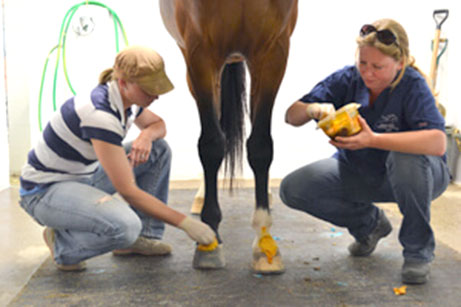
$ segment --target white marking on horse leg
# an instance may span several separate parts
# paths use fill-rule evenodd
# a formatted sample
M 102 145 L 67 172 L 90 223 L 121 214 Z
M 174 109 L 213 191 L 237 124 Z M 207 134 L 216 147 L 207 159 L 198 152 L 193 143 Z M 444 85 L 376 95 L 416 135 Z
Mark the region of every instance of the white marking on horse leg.
M 269 231 L 269 230 L 272 225 L 272 218 L 268 210 L 257 208 L 254 213 L 253 216 L 252 226 L 255 231 L 256 231 L 258 235 L 262 232 L 262 227 L 266 227 L 266 230 Z
M 268 211 L 268 210 L 257 208 L 254 212 L 253 217 L 252 226 L 256 233 L 256 237 L 252 245 L 253 254 L 255 257 L 261 253 L 260 242 L 261 238 L 269 233 L 269 230 L 272 225 L 272 218 Z

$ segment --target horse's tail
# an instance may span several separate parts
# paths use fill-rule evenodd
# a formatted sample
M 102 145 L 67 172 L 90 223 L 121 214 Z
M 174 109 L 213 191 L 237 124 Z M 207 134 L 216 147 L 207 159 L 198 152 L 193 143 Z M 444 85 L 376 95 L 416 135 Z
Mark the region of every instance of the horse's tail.
M 222 130 L 224 133 L 226 141 L 225 154 L 225 174 L 230 177 L 230 187 L 232 190 L 232 183 L 235 176 L 237 165 L 240 172 L 242 168 L 242 164 L 243 140 L 245 132 L 246 96 L 246 92 L 245 67 L 243 62 L 226 64 L 222 73 L 221 80 L 221 117 L 220 121 Z

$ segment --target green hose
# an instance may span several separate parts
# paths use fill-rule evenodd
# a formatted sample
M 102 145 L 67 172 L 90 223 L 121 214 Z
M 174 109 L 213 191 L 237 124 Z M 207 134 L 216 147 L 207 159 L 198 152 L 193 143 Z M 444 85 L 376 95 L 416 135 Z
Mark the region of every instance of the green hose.
M 41 100 L 43 89 L 44 82 L 45 78 L 45 73 L 48 65 L 49 59 L 51 55 L 58 47 L 59 46 L 55 46 L 49 53 L 46 59 L 43 70 L 42 75 L 40 87 L 39 98 L 38 110 L 39 126 L 40 131 L 42 131 L 41 114 Z
M 44 66 L 39 94 L 38 114 L 39 128 L 42 131 L 41 105 L 44 82 L 49 59 L 50 55 L 57 49 L 57 56 L 54 75 L 53 86 L 53 111 L 56 111 L 56 95 L 57 81 L 59 61 L 61 57 L 61 48 L 62 50 L 63 69 L 67 83 L 74 96 L 76 93 L 72 86 L 69 76 L 66 63 L 66 42 L 67 32 L 73 17 L 78 9 L 83 5 L 93 5 L 102 7 L 108 10 L 113 19 L 115 35 L 116 51 L 118 53 L 120 49 L 119 42 L 119 35 L 118 28 L 120 28 L 126 46 L 128 43 L 126 33 L 118 16 L 111 8 L 99 2 L 93 1 L 87 1 L 80 3 L 73 6 L 68 10 L 64 18 L 61 26 L 59 38 L 57 46 L 53 47 L 49 53 Z

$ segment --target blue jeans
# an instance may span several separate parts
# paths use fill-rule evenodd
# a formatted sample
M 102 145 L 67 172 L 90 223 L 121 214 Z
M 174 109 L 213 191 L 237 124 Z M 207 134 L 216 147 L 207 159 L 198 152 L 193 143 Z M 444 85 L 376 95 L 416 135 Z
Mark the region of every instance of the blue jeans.
M 55 229 L 54 257 L 56 262 L 60 264 L 74 264 L 84 260 L 116 249 L 125 248 L 133 244 L 140 235 L 146 237 L 158 239 L 162 238 L 165 226 L 163 222 L 149 216 L 130 206 L 124 201 L 112 196 L 116 191 L 101 166 L 100 166 L 93 176 L 86 180 L 61 182 L 53 184 L 46 189 L 31 195 L 21 197 L 20 204 L 39 224 L 48 226 Z M 137 184 L 141 189 L 167 203 L 171 160 L 171 151 L 165 140 L 158 140 L 152 143 L 152 148 L 149 160 L 133 169 Z M 127 153 L 131 150 L 131 143 L 124 146 Z
M 333 158 L 324 159 L 301 168 L 286 176 L 283 180 L 280 187 L 280 196 L 283 202 L 290 207 L 307 213 L 341 227 L 346 227 L 353 237 L 359 240 L 370 234 L 376 226 L 379 211 L 373 202 L 396 202 L 403 215 L 403 219 L 399 235 L 399 240 L 403 247 L 403 258 L 431 262 L 434 256 L 435 243 L 434 236 L 430 223 L 430 202 L 444 192 L 450 180 L 448 168 L 441 157 L 390 152 L 386 162 L 386 174 L 379 178 L 362 176 L 353 167 Z

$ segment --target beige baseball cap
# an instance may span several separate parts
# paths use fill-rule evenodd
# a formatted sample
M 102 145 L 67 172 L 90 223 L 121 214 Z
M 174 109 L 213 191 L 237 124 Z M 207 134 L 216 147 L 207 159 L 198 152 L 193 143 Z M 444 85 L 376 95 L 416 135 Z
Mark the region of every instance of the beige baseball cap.
M 126 48 L 117 54 L 113 68 L 114 77 L 118 79 L 123 79 L 128 81 L 137 83 L 143 91 L 150 95 L 160 95 L 171 91 L 174 87 L 166 74 L 164 62 L 161 56 L 154 50 L 150 48 L 139 46 L 131 46 Z

